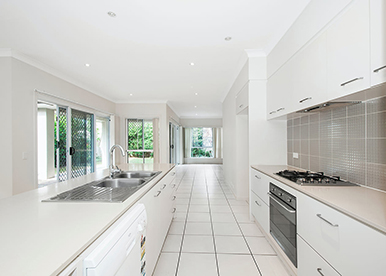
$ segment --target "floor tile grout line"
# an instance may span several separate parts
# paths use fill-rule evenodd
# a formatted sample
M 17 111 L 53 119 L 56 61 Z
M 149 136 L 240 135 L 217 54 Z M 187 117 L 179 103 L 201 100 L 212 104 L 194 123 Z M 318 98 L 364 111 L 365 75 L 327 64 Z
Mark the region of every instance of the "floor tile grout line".
M 209 192 L 207 182 L 205 177 L 205 179 L 206 189 L 208 197 L 207 196 L 209 212 L 211 226 L 212 232 L 213 243 L 214 251 L 215 258 L 217 271 L 217 275 L 220 276 L 219 264 L 218 263 L 217 251 L 216 247 L 215 236 L 213 224 L 211 209 L 211 205 L 209 197 Z
M 192 183 L 191 189 L 188 206 L 187 212 L 185 218 L 185 222 L 181 241 L 179 254 L 177 262 L 175 276 L 179 275 L 178 274 L 179 265 L 181 258 L 183 244 L 185 236 L 185 234 L 188 218 L 190 206 L 191 199 L 192 197 L 192 193 L 194 185 L 195 177 L 196 172 L 195 172 L 194 175 Z M 183 177 L 184 178 L 186 173 L 186 171 Z M 195 170 L 196 171 L 196 168 Z
M 226 196 L 226 200 L 231 210 L 231 212 L 235 220 L 240 231 L 245 242 L 247 246 L 251 256 L 255 264 L 258 271 L 261 276 L 263 275 L 253 255 L 253 253 L 242 230 L 235 214 L 230 203 L 229 202 L 228 198 Z M 220 185 L 221 188 L 225 196 L 225 194 L 222 185 Z M 250 215 L 249 213 L 248 215 Z M 218 180 L 218 177 L 217 178 Z

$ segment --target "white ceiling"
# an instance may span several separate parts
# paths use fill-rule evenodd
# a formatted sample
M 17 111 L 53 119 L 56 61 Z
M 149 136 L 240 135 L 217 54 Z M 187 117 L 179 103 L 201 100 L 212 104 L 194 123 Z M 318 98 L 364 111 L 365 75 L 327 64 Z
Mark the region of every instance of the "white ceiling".
M 104 1 L 78 0 L 0 0 L 0 48 L 11 48 L 51 67 L 82 84 L 93 92 L 115 102 L 169 102 L 180 117 L 222 117 L 221 100 L 228 91 L 237 73 L 237 65 L 245 49 L 257 49 L 267 54 L 283 35 L 311 0 L 161 0 L 133 0 L 129 1 L 117 0 Z M 115 18 L 107 16 L 109 10 L 117 14 Z M 229 42 L 223 39 L 228 36 L 233 37 Z

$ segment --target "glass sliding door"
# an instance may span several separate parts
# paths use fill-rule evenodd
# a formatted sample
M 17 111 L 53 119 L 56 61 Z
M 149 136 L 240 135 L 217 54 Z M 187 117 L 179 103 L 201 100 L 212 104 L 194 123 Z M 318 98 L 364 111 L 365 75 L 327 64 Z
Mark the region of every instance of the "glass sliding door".
M 153 123 L 151 120 L 137 119 L 127 119 L 127 163 L 154 163 L 153 134 Z
M 68 173 L 67 164 L 67 138 L 68 112 L 68 108 L 58 106 L 56 114 L 57 114 L 55 122 L 56 122 L 55 131 L 56 138 L 55 149 L 56 158 L 57 178 L 60 182 L 67 180 Z
M 71 178 L 74 178 L 94 172 L 94 115 L 89 113 L 73 109 L 71 111 L 71 145 L 69 149 L 69 154 L 71 157 Z

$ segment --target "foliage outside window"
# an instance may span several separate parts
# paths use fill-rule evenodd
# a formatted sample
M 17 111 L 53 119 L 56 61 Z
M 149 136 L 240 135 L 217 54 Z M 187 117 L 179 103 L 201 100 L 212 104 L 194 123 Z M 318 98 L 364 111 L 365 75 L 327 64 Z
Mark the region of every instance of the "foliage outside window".
M 191 140 L 192 140 L 191 153 L 191 157 L 198 158 L 213 158 L 213 129 L 211 128 L 192 128 L 191 135 L 192 135 Z
M 153 148 L 153 122 L 140 119 L 127 119 L 128 139 L 128 163 L 153 163 L 154 153 L 152 152 Z

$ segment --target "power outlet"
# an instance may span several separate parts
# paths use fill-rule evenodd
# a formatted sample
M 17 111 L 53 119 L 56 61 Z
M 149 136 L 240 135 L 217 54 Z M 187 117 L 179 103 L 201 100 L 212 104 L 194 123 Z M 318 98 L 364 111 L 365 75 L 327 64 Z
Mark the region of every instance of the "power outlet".
M 299 158 L 299 154 L 295 152 L 293 152 L 293 157 L 294 159 L 298 159 Z

